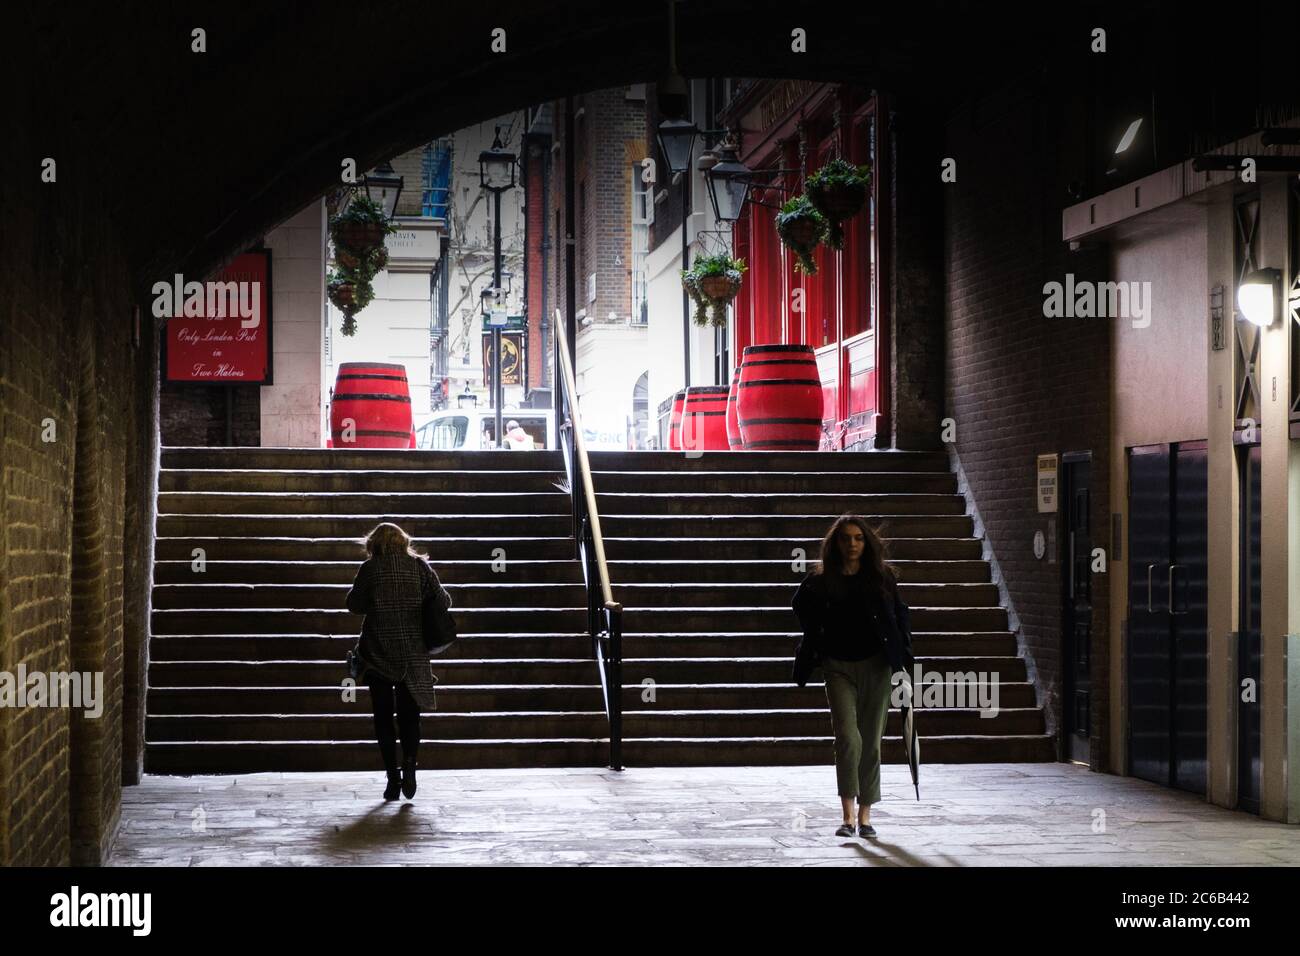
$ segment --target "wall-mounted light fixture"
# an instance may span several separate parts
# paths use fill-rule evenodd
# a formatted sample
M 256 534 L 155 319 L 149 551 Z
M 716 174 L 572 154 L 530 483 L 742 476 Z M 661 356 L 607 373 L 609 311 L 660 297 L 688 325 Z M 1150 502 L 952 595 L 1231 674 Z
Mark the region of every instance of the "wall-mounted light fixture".
M 1280 270 L 1272 268 L 1254 270 L 1242 280 L 1237 292 L 1237 300 L 1242 319 L 1264 328 L 1271 326 L 1278 312 Z

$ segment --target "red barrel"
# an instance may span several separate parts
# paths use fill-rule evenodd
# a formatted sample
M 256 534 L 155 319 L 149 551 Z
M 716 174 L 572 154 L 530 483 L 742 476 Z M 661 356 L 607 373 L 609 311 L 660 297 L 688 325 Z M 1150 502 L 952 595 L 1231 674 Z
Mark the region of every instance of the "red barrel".
M 410 448 L 413 431 L 412 407 L 404 365 L 369 362 L 344 363 L 339 366 L 330 408 L 330 423 L 334 448 Z M 345 422 L 350 419 L 354 422 L 353 441 L 344 441 Z
M 739 365 L 734 372 L 728 395 L 726 418 L 726 431 L 729 448 L 733 450 L 743 449 L 744 445 L 740 432 L 737 416 L 738 388 L 740 373 Z
M 683 406 L 686 393 L 684 389 L 675 393 L 670 419 L 667 446 L 669 450 L 681 450 L 681 439 L 680 432 Z
M 708 451 L 727 450 L 726 415 L 729 388 L 725 386 L 692 386 L 687 388 L 682 412 L 681 439 L 683 451 Z
M 817 450 L 820 446 L 822 427 L 823 393 L 813 348 L 805 345 L 760 345 L 745 347 L 738 385 L 737 417 L 739 429 L 746 449 L 761 450 Z

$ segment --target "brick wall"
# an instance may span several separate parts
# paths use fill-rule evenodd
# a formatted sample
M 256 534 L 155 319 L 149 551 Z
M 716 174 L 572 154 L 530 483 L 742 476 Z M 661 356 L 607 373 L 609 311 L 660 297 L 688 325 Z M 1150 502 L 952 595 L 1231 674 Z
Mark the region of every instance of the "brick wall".
M 229 443 L 238 446 L 260 446 L 260 423 L 261 419 L 260 386 L 219 386 L 164 383 L 160 388 L 161 441 L 166 446 L 222 446 Z M 232 401 L 232 437 L 228 443 L 226 432 L 226 411 L 227 391 Z
M 390 161 L 395 172 L 403 178 L 402 190 L 398 198 L 396 215 L 405 216 L 419 216 L 422 212 L 423 188 L 423 164 L 424 146 L 401 154 Z
M 584 310 L 598 322 L 606 322 L 611 311 L 616 314 L 618 324 L 625 323 L 632 309 L 631 270 L 631 167 L 647 155 L 645 101 L 626 99 L 627 87 L 616 87 L 574 96 L 574 110 L 584 109 L 583 118 L 575 124 L 575 134 L 583 140 L 576 150 L 575 188 L 582 192 L 585 186 L 585 206 L 574 198 L 579 236 L 576 274 L 577 310 Z M 555 101 L 555 140 L 561 144 L 551 163 L 550 202 L 548 212 L 553 224 L 557 210 L 563 228 L 564 192 L 564 100 Z M 563 303 L 563 262 L 556 285 L 553 265 L 548 271 L 548 295 L 550 302 Z M 596 301 L 588 298 L 588 275 L 596 274 Z
M 1062 93 L 1022 86 L 988 93 L 953 115 L 946 127 L 945 155 L 958 159 L 958 182 L 945 185 L 944 267 L 947 276 L 945 309 L 946 413 L 955 419 L 958 454 L 1018 621 L 1024 648 L 1037 670 L 1039 690 L 1054 726 L 1059 721 L 1061 684 L 1061 564 L 1033 558 L 1034 531 L 1049 532 L 1048 516 L 1036 512 L 1035 455 L 1091 449 L 1093 544 L 1109 549 L 1109 328 L 1105 319 L 1047 319 L 1042 315 L 1043 284 L 1070 271 L 1078 278 L 1104 279 L 1101 259 L 1069 252 L 1059 236 L 1067 181 L 1079 177 L 1081 124 L 1071 122 L 1071 103 L 1065 97 L 1048 109 L 1042 99 Z M 1094 577 L 1092 648 L 1092 766 L 1105 766 L 1108 650 L 1104 578 Z
M 127 500 L 138 505 L 148 497 L 142 473 L 132 462 L 147 452 L 135 437 L 150 430 L 138 417 L 146 407 L 152 354 L 148 326 L 137 341 L 132 331 L 130 282 L 112 220 L 102 215 L 102 197 L 83 187 L 61 165 L 59 182 L 40 185 L 33 170 L 29 187 L 6 189 L 0 217 L 8 229 L 33 240 L 8 244 L 0 263 L 0 280 L 6 290 L 0 320 L 0 667 L 9 674 L 80 670 L 103 673 L 103 714 L 95 720 L 65 707 L 0 707 L 0 865 L 100 863 L 119 825 L 123 749 L 122 720 L 124 632 L 131 630 L 139 640 L 148 610 L 138 599 L 124 603 L 124 541 L 139 542 L 139 528 L 153 519 L 135 512 L 127 539 Z M 32 146 L 24 138 L 30 127 L 20 98 L 12 117 L 13 148 L 21 154 Z

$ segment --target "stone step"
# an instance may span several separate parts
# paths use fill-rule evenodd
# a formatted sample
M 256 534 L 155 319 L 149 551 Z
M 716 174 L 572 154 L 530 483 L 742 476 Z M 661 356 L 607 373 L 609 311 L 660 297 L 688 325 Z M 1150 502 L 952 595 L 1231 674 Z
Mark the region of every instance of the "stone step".
M 694 476 L 676 472 L 632 471 L 593 471 L 593 484 L 598 494 L 611 493 L 665 494 L 686 491 L 701 493 L 764 493 L 877 494 L 900 493 L 927 494 L 955 494 L 957 490 L 956 476 L 946 470 L 917 472 L 901 471 L 868 472 L 827 471 L 767 471 L 753 472 L 731 471 Z
M 163 469 L 159 476 L 159 492 L 345 493 L 350 492 L 430 494 L 440 492 L 462 492 L 469 488 L 517 492 L 551 492 L 566 476 L 562 466 L 555 471 L 491 469 L 487 470 L 448 469 L 444 470 L 303 470 L 238 468 L 198 470 Z M 901 493 L 924 494 L 956 494 L 956 477 L 948 471 L 885 471 L 881 472 L 811 471 L 746 471 L 710 472 L 694 478 L 675 472 L 636 471 L 595 471 L 593 480 L 597 493 L 674 493 L 688 486 L 696 493 L 875 494 Z
M 196 571 L 191 560 L 169 560 L 155 562 L 156 584 L 220 583 L 225 584 L 352 584 L 360 561 L 206 561 L 203 572 Z M 661 560 L 655 561 L 608 561 L 611 580 L 617 584 L 676 582 L 687 578 L 697 582 L 763 582 L 797 586 L 807 571 L 793 569 L 790 560 L 742 561 L 696 561 Z M 503 566 L 487 560 L 460 560 L 437 563 L 437 571 L 444 584 L 509 582 L 550 583 L 582 583 L 581 565 L 575 560 L 519 560 L 508 560 Z M 893 561 L 903 584 L 986 584 L 991 576 L 986 561 L 937 561 Z
M 253 537 L 323 538 L 350 537 L 362 540 L 379 522 L 395 522 L 412 537 L 437 539 L 467 537 L 515 535 L 519 537 L 558 537 L 571 534 L 572 514 L 504 514 L 414 515 L 407 513 L 382 513 L 370 515 L 276 515 L 242 514 L 207 515 L 160 514 L 157 519 L 158 537 L 248 536 Z M 914 518 L 897 520 L 932 521 L 940 519 Z
M 160 584 L 153 589 L 154 609 L 343 608 L 351 584 L 209 584 L 199 572 L 191 576 L 196 583 Z M 730 582 L 713 584 L 669 583 L 628 584 L 613 580 L 614 597 L 626 607 L 773 607 L 791 603 L 797 584 L 747 583 Z M 492 581 L 481 583 L 447 583 L 455 608 L 582 607 L 586 600 L 586 587 L 579 583 L 524 583 Z M 909 607 L 992 607 L 998 604 L 997 588 L 991 584 L 899 584 L 899 592 Z
M 321 686 L 339 682 L 345 674 L 340 658 L 317 660 L 292 659 L 155 661 L 151 663 L 150 685 L 154 687 L 193 686 L 253 686 L 298 687 Z M 624 658 L 623 683 L 633 687 L 649 680 L 659 683 L 791 683 L 791 655 L 768 658 L 667 658 Z M 441 686 L 512 683 L 537 685 L 585 683 L 595 678 L 597 665 L 589 658 L 492 658 L 444 660 L 440 657 L 433 665 Z M 986 675 L 1000 682 L 1024 683 L 1027 678 L 1024 661 L 1017 657 L 965 657 L 919 658 L 922 672 Z
M 209 714 L 152 716 L 147 719 L 146 732 L 149 743 L 184 741 L 374 741 L 373 716 L 362 713 L 336 713 L 332 714 L 214 715 Z M 652 737 L 716 738 L 766 736 L 776 738 L 828 735 L 829 710 L 791 710 L 627 711 L 623 716 L 624 740 Z M 432 712 L 422 715 L 422 737 L 431 741 L 494 738 L 574 738 L 597 739 L 607 735 L 607 721 L 603 712 L 524 711 L 471 713 Z M 1036 708 L 1003 708 L 993 717 L 982 717 L 977 708 L 918 711 L 915 722 L 925 748 L 925 735 L 993 736 L 1043 733 L 1043 716 Z M 892 738 L 902 734 L 902 715 L 896 709 L 888 715 L 885 734 Z
M 270 634 L 158 635 L 151 640 L 151 662 L 197 660 L 344 660 L 346 651 L 356 645 L 358 635 Z M 625 658 L 670 657 L 792 657 L 801 635 L 793 632 L 733 634 L 624 634 L 623 641 Z M 477 634 L 465 632 L 454 646 L 439 656 L 437 660 L 512 658 L 590 658 L 591 640 L 585 633 Z M 913 651 L 919 658 L 984 657 L 1008 657 L 1016 655 L 1016 640 L 1009 632 L 970 632 L 936 633 L 913 632 Z
M 964 515 L 967 510 L 964 499 L 954 494 L 889 493 L 885 494 L 855 493 L 823 493 L 813 488 L 775 493 L 739 493 L 728 490 L 724 493 L 671 492 L 658 494 L 597 492 L 597 507 L 601 515 L 632 515 L 651 516 L 678 515 L 687 517 L 720 515 L 823 516 L 837 511 L 869 515 Z
M 614 471 L 700 472 L 715 471 L 782 471 L 795 472 L 854 471 L 859 472 L 926 471 L 951 473 L 950 463 L 945 452 L 887 451 L 844 452 L 739 451 L 704 452 L 696 457 L 681 452 L 664 450 L 644 451 L 602 451 L 590 451 L 589 458 L 593 472 Z
M 817 515 L 774 515 L 770 516 L 717 514 L 693 516 L 660 516 L 608 514 L 601 512 L 600 519 L 603 533 L 609 537 L 686 538 L 723 536 L 737 538 L 756 537 L 764 535 L 823 537 L 840 512 Z M 901 515 L 897 516 L 863 515 L 886 538 L 915 538 L 919 537 L 966 538 L 972 534 L 972 521 L 968 515 Z
M 270 448 L 248 447 L 163 447 L 159 465 L 164 469 L 396 470 L 534 470 L 561 471 L 564 466 L 560 450 L 513 451 L 509 450 L 460 451 L 430 450 Z M 837 471 L 887 472 L 892 471 L 951 471 L 945 452 L 882 451 L 848 452 L 730 451 L 706 452 L 694 457 L 677 451 L 590 451 L 589 456 L 593 471 Z
M 460 469 L 438 470 L 336 470 L 328 471 L 264 469 L 161 470 L 159 476 L 159 489 L 161 493 L 188 492 L 329 493 L 365 492 L 376 493 L 416 493 L 459 492 L 480 488 L 503 492 L 542 493 L 557 491 L 554 483 L 565 478 L 562 466 L 556 471 L 522 470 L 468 470 Z M 939 487 L 934 491 L 946 491 L 950 489 Z
M 562 472 L 565 467 L 559 450 L 542 450 L 523 452 L 504 450 L 460 451 L 409 449 L 328 449 L 240 447 L 163 447 L 160 456 L 160 468 L 177 470 L 316 470 L 329 471 L 402 470 L 479 471 L 485 470 Z
M 356 701 L 346 700 L 341 676 L 338 682 L 314 687 L 242 686 L 150 686 L 148 693 L 148 713 L 156 715 L 213 714 L 316 714 L 340 712 L 369 713 L 368 689 L 362 686 L 355 688 Z M 666 710 L 825 708 L 825 690 L 819 683 L 800 688 L 792 684 L 718 682 L 687 684 L 656 683 L 653 703 Z M 538 685 L 510 684 L 438 685 L 436 711 L 574 710 L 603 711 L 602 689 L 596 684 Z M 1007 681 L 998 685 L 998 705 L 1013 708 L 1035 707 L 1036 700 L 1032 684 Z M 625 709 L 644 708 L 650 688 L 624 684 L 623 705 Z M 952 700 L 957 700 L 956 693 L 970 694 L 969 686 L 952 684 Z
M 149 773 L 246 773 L 276 771 L 373 771 L 382 783 L 382 764 L 374 742 L 180 742 L 147 744 L 145 770 Z M 626 741 L 623 750 L 625 766 L 765 766 L 832 765 L 834 744 L 830 736 L 783 739 L 761 738 L 657 738 Z M 605 766 L 608 761 L 608 740 L 562 739 L 448 740 L 426 739 L 420 747 L 421 769 L 458 769 L 581 766 Z M 925 763 L 1052 762 L 1057 758 L 1051 736 L 1031 734 L 1006 736 L 952 736 L 924 738 L 922 775 Z M 882 761 L 893 765 L 906 762 L 901 736 L 882 739 Z
M 653 537 L 647 534 L 631 537 L 610 534 L 602 519 L 607 560 L 616 561 L 680 559 L 684 554 L 695 560 L 735 561 L 748 560 L 794 560 L 815 561 L 821 551 L 822 535 L 726 537 L 721 529 L 715 529 L 707 536 Z M 982 557 L 982 542 L 972 537 L 909 537 L 886 534 L 885 541 L 891 559 L 910 560 L 974 560 Z
M 156 540 L 155 559 L 193 562 L 195 549 L 202 549 L 206 561 L 347 561 L 359 563 L 367 557 L 361 536 L 308 539 L 297 537 L 255 537 L 244 534 L 231 536 L 161 537 Z M 513 561 L 576 559 L 573 539 L 569 536 L 504 536 L 499 532 L 492 535 L 453 537 L 438 539 L 416 538 L 415 545 L 439 561 L 468 559 L 492 561 L 500 557 Z
M 218 537 L 227 536 L 304 538 L 365 537 L 379 522 L 395 522 L 415 538 L 494 536 L 513 533 L 521 537 L 558 536 L 570 533 L 573 518 L 567 514 L 447 514 L 437 515 L 392 512 L 363 515 L 158 514 L 156 527 L 158 537 Z M 754 538 L 767 535 L 821 539 L 835 519 L 835 515 L 724 515 L 668 516 L 600 514 L 603 534 L 611 538 Z M 964 515 L 915 515 L 881 516 L 863 515 L 887 538 L 969 538 L 972 531 L 971 517 Z
M 787 537 L 621 538 L 604 535 L 608 561 L 681 560 L 684 554 L 694 561 L 746 561 L 750 560 L 813 561 L 820 552 L 821 537 Z M 195 548 L 202 548 L 207 560 L 305 561 L 364 560 L 365 554 L 361 536 L 314 538 L 239 535 L 157 538 L 155 559 L 193 561 Z M 415 545 L 438 561 L 466 559 L 490 561 L 503 556 L 509 561 L 574 558 L 575 547 L 569 536 L 503 536 L 499 534 L 441 538 L 415 537 Z M 981 541 L 974 538 L 885 538 L 892 560 L 979 560 L 982 555 Z
M 572 516 L 571 497 L 552 488 L 548 491 L 501 491 L 489 486 L 481 490 L 427 494 L 379 492 L 296 493 L 228 492 L 164 492 L 159 494 L 159 515 L 244 515 L 273 516 L 350 515 L 362 516 L 394 513 L 435 517 L 454 515 Z
M 362 616 L 338 609 L 261 608 L 257 609 L 155 609 L 152 614 L 153 634 L 298 633 L 359 634 Z M 789 606 L 770 607 L 696 608 L 624 608 L 623 629 L 627 632 L 769 631 L 774 626 L 797 628 L 797 620 Z M 458 628 L 467 632 L 498 633 L 576 631 L 586 626 L 586 608 L 518 607 L 507 608 L 461 608 L 454 610 Z M 1007 624 L 1005 610 L 999 607 L 953 608 L 912 608 L 910 621 L 914 630 L 1006 630 Z

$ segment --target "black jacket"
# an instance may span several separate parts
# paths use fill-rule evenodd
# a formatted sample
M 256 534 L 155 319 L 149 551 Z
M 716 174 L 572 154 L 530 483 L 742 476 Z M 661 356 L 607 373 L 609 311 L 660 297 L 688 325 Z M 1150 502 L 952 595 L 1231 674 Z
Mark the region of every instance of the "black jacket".
M 813 670 L 821 664 L 822 656 L 821 641 L 822 627 L 829 603 L 825 575 L 813 572 L 805 577 L 793 598 L 792 607 L 802 627 L 803 637 L 797 648 L 793 671 L 793 681 L 800 686 L 805 686 Z M 875 626 L 884 641 L 886 654 L 893 672 L 901 670 L 911 673 L 914 665 L 911 643 L 910 614 L 895 585 L 892 602 L 880 597 L 875 601 L 872 614 Z

